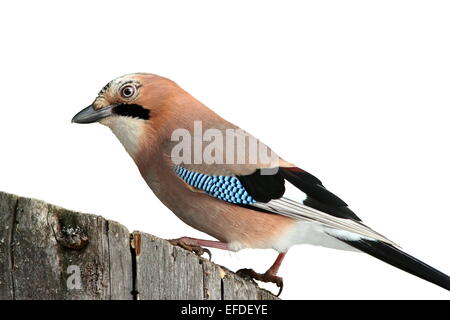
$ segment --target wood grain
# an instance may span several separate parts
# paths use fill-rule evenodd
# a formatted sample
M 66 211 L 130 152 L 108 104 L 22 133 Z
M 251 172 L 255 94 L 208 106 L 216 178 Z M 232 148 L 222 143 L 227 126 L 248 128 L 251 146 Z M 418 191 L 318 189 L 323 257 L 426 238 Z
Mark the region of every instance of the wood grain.
M 99 216 L 74 212 L 37 200 L 25 198 L 0 192 L 0 299 L 4 300 L 41 299 L 91 299 L 96 300 L 167 299 L 192 300 L 249 299 L 278 299 L 270 293 L 258 287 L 255 283 L 241 278 L 226 269 L 157 237 L 140 232 L 129 233 L 126 227 L 118 223 Z

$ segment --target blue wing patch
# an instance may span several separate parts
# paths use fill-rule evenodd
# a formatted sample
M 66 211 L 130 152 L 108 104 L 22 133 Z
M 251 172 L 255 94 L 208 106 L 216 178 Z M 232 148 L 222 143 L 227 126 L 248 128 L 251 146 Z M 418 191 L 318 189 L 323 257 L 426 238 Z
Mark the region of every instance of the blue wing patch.
M 189 185 L 196 188 L 204 191 L 212 196 L 231 203 L 240 204 L 252 204 L 256 202 L 248 193 L 236 176 L 219 176 L 202 174 L 188 170 L 176 164 L 175 169 L 176 174 Z

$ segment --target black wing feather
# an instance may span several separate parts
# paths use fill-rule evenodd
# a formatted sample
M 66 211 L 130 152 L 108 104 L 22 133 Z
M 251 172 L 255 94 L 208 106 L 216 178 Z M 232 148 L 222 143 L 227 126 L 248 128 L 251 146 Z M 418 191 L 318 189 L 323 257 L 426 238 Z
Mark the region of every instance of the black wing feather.
M 277 172 L 277 174 L 271 175 L 262 175 L 260 168 L 253 173 L 253 174 L 241 176 L 237 176 L 239 180 L 250 195 L 257 201 L 266 203 L 273 199 L 277 199 L 282 197 L 285 192 L 285 182 L 284 177 Z
M 345 202 L 325 188 L 320 180 L 311 174 L 298 168 L 294 167 L 289 168 L 281 167 L 272 175 L 262 175 L 260 169 L 256 170 L 253 174 L 237 176 L 247 191 L 256 201 L 266 203 L 273 199 L 279 199 L 285 194 L 285 181 L 288 181 L 307 195 L 307 199 L 304 202 L 304 204 L 313 208 L 337 217 L 361 221 L 357 215 L 350 210 Z
M 337 217 L 350 219 L 358 221 L 362 221 L 353 211 L 349 209 L 347 204 L 337 196 L 325 188 L 320 180 L 311 174 L 298 168 L 280 168 L 281 172 L 286 179 L 306 194 L 307 198 L 304 202 L 304 204 L 313 208 L 327 213 Z

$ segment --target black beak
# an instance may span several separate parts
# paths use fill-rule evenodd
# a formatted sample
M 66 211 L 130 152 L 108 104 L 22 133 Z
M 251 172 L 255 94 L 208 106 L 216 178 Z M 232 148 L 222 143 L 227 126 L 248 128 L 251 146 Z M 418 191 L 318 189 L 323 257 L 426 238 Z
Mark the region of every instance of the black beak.
M 72 119 L 72 123 L 76 123 L 83 124 L 93 123 L 112 115 L 112 110 L 114 106 L 110 106 L 104 107 L 98 110 L 94 109 L 93 105 L 90 105 L 76 114 Z

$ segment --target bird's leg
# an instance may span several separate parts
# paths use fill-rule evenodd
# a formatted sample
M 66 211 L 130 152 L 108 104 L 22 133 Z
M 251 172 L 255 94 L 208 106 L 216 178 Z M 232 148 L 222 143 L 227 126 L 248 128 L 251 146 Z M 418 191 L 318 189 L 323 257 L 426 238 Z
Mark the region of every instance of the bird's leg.
M 241 269 L 236 272 L 238 275 L 249 278 L 264 282 L 271 282 L 276 284 L 280 288 L 277 296 L 279 296 L 283 289 L 283 279 L 277 275 L 278 271 L 285 256 L 287 252 L 283 252 L 278 255 L 275 261 L 271 267 L 263 274 L 255 272 L 253 269 Z
M 206 240 L 199 239 L 187 237 L 181 237 L 181 238 L 169 240 L 169 242 L 173 245 L 181 247 L 198 255 L 199 256 L 203 255 L 206 251 L 209 257 L 210 261 L 212 257 L 211 251 L 202 247 L 216 248 L 224 250 L 229 250 L 227 243 L 218 241 Z

